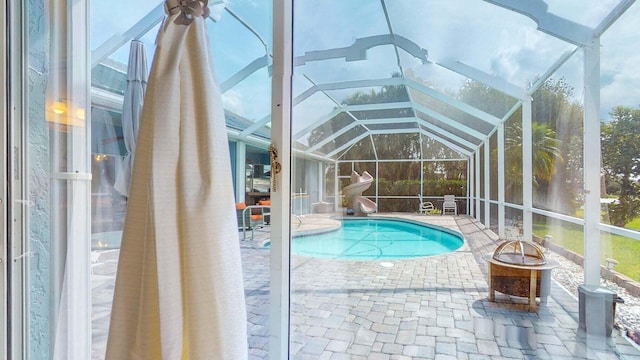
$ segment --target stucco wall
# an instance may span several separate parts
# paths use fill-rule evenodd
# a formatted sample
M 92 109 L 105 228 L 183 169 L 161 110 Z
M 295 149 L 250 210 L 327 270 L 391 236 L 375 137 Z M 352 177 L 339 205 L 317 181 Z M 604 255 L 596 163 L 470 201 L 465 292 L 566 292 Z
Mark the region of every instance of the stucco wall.
M 28 348 L 31 359 L 49 359 L 51 337 L 50 328 L 51 305 L 50 296 L 50 237 L 49 144 L 49 132 L 45 119 L 45 96 L 48 68 L 48 34 L 46 30 L 44 1 L 40 0 L 29 0 L 28 11 L 29 56 L 28 61 L 28 84 L 27 95 L 28 107 L 26 123 L 26 161 L 24 172 L 27 178 L 27 196 L 30 201 L 27 214 L 27 225 L 26 234 L 29 248 L 33 255 L 29 258 L 28 279 L 29 302 L 27 308 L 29 319 L 29 341 Z

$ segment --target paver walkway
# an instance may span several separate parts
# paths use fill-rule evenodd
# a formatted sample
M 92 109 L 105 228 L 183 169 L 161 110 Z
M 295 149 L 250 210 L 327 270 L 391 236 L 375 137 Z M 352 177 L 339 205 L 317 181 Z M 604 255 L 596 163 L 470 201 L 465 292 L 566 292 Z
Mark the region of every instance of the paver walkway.
M 526 299 L 515 299 L 496 293 L 497 303 L 487 301 L 486 265 L 480 255 L 493 251 L 497 245 L 494 234 L 480 229 L 472 219 L 462 216 L 425 216 L 406 214 L 382 214 L 423 221 L 457 230 L 464 234 L 467 243 L 460 249 L 449 254 L 414 259 L 386 261 L 358 261 L 292 257 L 291 282 L 291 359 L 298 359 L 603 359 L 640 359 L 640 351 L 615 330 L 613 336 L 607 339 L 587 338 L 578 331 L 577 300 L 554 282 L 548 304 L 540 306 L 538 313 L 529 313 Z M 250 358 L 255 359 L 268 359 L 269 319 L 269 250 L 262 245 L 269 233 L 257 230 L 254 239 L 241 242 L 248 320 Z M 117 251 L 102 253 L 94 269 L 93 359 L 103 359 Z M 294 230 L 312 230 L 335 225 L 327 216 L 303 216 L 301 226 L 293 222 Z
M 388 214 L 447 227 L 462 232 L 467 243 L 454 253 L 416 259 L 385 261 L 356 261 L 293 257 L 291 276 L 291 358 L 296 359 L 588 359 L 640 359 L 640 352 L 614 329 L 614 336 L 608 339 L 587 338 L 578 331 L 578 300 L 554 283 L 547 305 L 540 305 L 538 313 L 529 313 L 526 299 L 514 299 L 497 293 L 497 303 L 487 301 L 486 264 L 480 255 L 494 250 L 497 245 L 495 234 L 480 229 L 472 219 L 464 217 Z M 268 344 L 268 267 L 267 250 L 261 249 L 259 240 L 252 246 L 244 243 L 245 265 L 251 356 L 256 359 L 267 358 Z M 313 222 L 313 217 L 305 217 L 302 222 Z

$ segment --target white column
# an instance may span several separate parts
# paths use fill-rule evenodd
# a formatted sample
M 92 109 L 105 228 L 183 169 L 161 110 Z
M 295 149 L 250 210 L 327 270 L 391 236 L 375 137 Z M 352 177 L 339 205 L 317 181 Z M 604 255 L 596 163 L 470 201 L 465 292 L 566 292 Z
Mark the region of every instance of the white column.
M 338 167 L 339 165 L 337 161 L 334 161 L 334 211 L 338 211 L 339 208 L 341 204 L 339 203 L 340 199 L 339 194 L 339 186 Z
M 378 160 L 376 160 L 375 164 L 376 168 L 375 175 L 375 200 L 376 204 L 379 204 L 379 197 L 378 199 L 379 193 L 378 194 L 379 186 L 378 188 L 379 181 L 379 168 L 380 166 Z
M 480 181 L 480 168 L 481 170 L 480 161 L 480 148 L 478 148 L 474 154 L 475 160 L 475 195 L 476 199 L 475 206 L 475 216 L 476 220 L 480 221 L 481 216 L 480 195 L 481 197 L 480 186 L 481 182 Z
M 504 122 L 502 122 L 498 125 L 497 132 L 497 158 L 498 192 L 498 234 L 500 239 L 504 239 L 506 237 L 505 232 L 505 179 L 504 169 L 505 171 L 504 162 L 505 158 L 504 143 Z
M 532 116 L 532 99 L 529 97 L 522 101 L 522 175 L 522 190 L 523 212 L 523 239 L 528 240 L 532 240 L 532 228 L 533 224 L 532 215 L 533 200 L 532 177 Z
M 424 164 L 425 164 L 424 160 L 421 159 L 420 162 L 420 188 L 419 193 L 421 197 L 425 194 L 423 194 L 424 184 Z M 422 142 L 419 143 L 422 144 Z
M 485 200 L 485 214 L 484 219 L 485 228 L 490 228 L 490 218 L 491 220 L 490 211 L 490 198 L 491 200 L 490 191 L 490 140 L 486 139 L 484 143 L 484 186 L 485 190 L 484 194 Z
M 271 130 L 272 142 L 278 151 L 281 170 L 279 174 L 275 174 L 274 168 L 271 175 L 276 177 L 277 189 L 271 188 L 271 203 L 272 217 L 271 221 L 270 294 L 270 328 L 269 355 L 271 359 L 286 359 L 289 355 L 290 269 L 290 259 L 289 255 L 290 247 L 291 197 L 291 127 L 291 84 L 293 51 L 292 46 L 293 17 L 292 0 L 275 0 L 273 4 L 273 67 L 272 90 L 272 126 Z
M 59 207 L 51 213 L 51 304 L 52 308 L 51 331 L 53 335 L 50 345 L 52 359 L 83 359 L 91 357 L 91 332 L 90 231 L 91 198 L 90 133 L 90 91 L 89 72 L 90 44 L 88 31 L 89 9 L 86 1 L 67 0 L 52 3 L 50 23 L 50 68 L 47 91 L 47 103 L 58 101 L 65 104 L 67 110 L 49 116 L 51 164 L 51 205 Z
M 470 157 L 467 161 L 467 195 L 468 199 L 467 206 L 467 213 L 470 217 L 472 214 L 473 204 L 475 196 L 474 191 L 474 164 Z
M 423 138 L 422 134 L 419 134 L 420 156 L 420 187 L 419 194 L 421 197 L 425 194 L 423 192 L 424 186 L 424 163 L 425 165 L 424 159 Z
M 240 203 L 245 201 L 246 188 L 247 184 L 247 172 L 246 168 L 247 164 L 247 145 L 241 141 L 239 139 L 236 143 L 236 202 Z
M 245 202 L 246 188 L 246 144 L 239 140 L 236 143 L 236 170 L 235 168 L 236 176 L 236 202 L 240 203 Z
M 318 186 L 318 202 L 323 202 L 324 200 L 324 186 L 325 182 L 324 169 L 324 163 L 320 161 L 319 160 L 317 164 L 318 170 L 317 182 Z
M 600 187 L 601 165 L 600 120 L 599 121 L 600 101 L 600 39 L 596 36 L 590 46 L 584 47 L 584 136 L 583 140 L 584 148 L 583 160 L 584 164 L 584 193 L 585 197 L 584 204 L 584 253 L 585 257 L 584 272 L 585 286 L 598 286 L 600 279 L 600 256 L 601 252 L 600 243 Z

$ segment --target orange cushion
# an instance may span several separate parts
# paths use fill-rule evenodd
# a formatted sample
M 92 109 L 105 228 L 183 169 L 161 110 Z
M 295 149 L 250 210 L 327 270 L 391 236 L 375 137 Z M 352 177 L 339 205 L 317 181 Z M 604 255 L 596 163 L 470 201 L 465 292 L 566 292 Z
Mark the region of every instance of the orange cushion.
M 259 200 L 258 203 L 260 205 L 269 205 L 269 207 L 271 203 L 270 200 Z
M 246 208 L 246 204 L 244 203 L 236 203 L 235 206 L 237 210 L 242 210 Z
M 262 219 L 262 215 L 251 215 L 251 220 L 260 220 Z

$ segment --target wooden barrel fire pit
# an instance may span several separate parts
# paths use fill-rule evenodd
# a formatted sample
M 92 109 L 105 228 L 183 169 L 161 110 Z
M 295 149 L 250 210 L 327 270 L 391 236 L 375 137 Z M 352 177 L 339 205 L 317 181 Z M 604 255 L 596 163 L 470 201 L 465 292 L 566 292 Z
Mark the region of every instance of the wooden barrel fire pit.
M 547 259 L 541 247 L 532 242 L 523 240 L 504 241 L 492 254 L 487 254 L 483 257 L 488 263 L 489 301 L 495 301 L 495 291 L 508 295 L 519 297 L 529 297 L 529 311 L 537 311 L 536 297 L 540 298 L 541 302 L 545 303 L 550 290 L 550 273 L 552 269 L 558 266 L 557 262 L 551 259 Z

